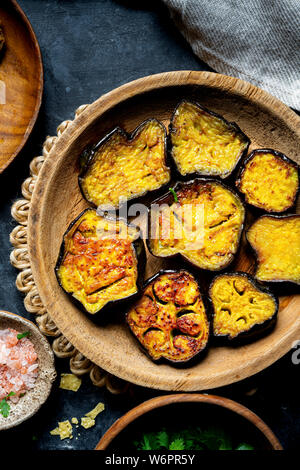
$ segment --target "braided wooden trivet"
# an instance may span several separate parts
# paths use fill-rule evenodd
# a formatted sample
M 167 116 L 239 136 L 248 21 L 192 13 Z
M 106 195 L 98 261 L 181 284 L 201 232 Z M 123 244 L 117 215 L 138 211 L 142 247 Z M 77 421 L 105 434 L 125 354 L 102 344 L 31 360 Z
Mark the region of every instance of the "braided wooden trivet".
M 118 394 L 127 391 L 129 384 L 126 382 L 106 372 L 85 357 L 64 337 L 50 317 L 43 305 L 33 278 L 27 245 L 27 228 L 31 197 L 41 168 L 45 159 L 46 159 L 54 144 L 72 121 L 68 120 L 60 124 L 57 129 L 57 136 L 53 137 L 48 137 L 44 143 L 42 155 L 34 158 L 30 164 L 30 177 L 25 180 L 22 185 L 22 194 L 25 199 L 20 199 L 14 202 L 11 209 L 12 216 L 19 224 L 13 230 L 10 235 L 10 241 L 14 248 L 10 255 L 11 264 L 20 271 L 16 279 L 16 286 L 18 290 L 25 294 L 24 304 L 27 312 L 37 315 L 35 319 L 39 328 L 44 335 L 54 339 L 52 343 L 52 348 L 55 354 L 59 358 L 70 358 L 69 362 L 71 372 L 78 376 L 89 374 L 91 380 L 94 385 L 98 387 L 106 386 L 109 391 L 114 394 Z M 85 108 L 89 105 L 82 105 L 75 111 L 75 119 Z

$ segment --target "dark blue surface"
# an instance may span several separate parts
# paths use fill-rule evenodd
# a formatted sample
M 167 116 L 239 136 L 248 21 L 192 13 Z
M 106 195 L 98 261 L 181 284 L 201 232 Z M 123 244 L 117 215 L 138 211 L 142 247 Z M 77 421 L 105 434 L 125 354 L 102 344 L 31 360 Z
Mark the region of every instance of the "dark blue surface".
M 92 102 L 104 93 L 124 83 L 143 76 L 164 71 L 192 69 L 209 71 L 209 67 L 199 61 L 174 27 L 165 8 L 155 1 L 71 0 L 19 0 L 20 4 L 29 18 L 38 38 L 44 62 L 45 82 L 43 102 L 38 122 L 24 150 L 0 178 L 0 272 L 1 279 L 0 308 L 30 317 L 23 306 L 23 296 L 15 287 L 16 270 L 9 263 L 10 242 L 8 236 L 15 224 L 10 215 L 12 201 L 21 196 L 19 187 L 29 173 L 29 163 L 33 157 L 39 155 L 46 136 L 55 134 L 57 126 L 65 119 L 73 119 L 75 109 L 82 104 Z M 128 396 L 114 396 L 105 390 L 94 388 L 86 376 L 78 393 L 60 390 L 55 384 L 49 401 L 35 417 L 17 428 L 0 434 L 1 446 L 14 446 L 17 438 L 18 447 L 41 449 L 93 449 L 102 435 L 114 421 L 132 407 L 146 399 L 160 393 L 135 387 Z M 296 379 L 299 375 L 299 366 L 293 365 L 289 353 L 285 358 L 255 378 L 214 392 L 240 401 L 257 413 L 267 422 L 278 436 L 285 448 L 296 448 L 300 438 L 300 407 Z M 99 416 L 95 427 L 87 430 L 80 427 L 71 441 L 60 441 L 57 436 L 50 436 L 49 431 L 55 427 L 58 421 L 81 416 L 102 400 L 107 409 Z M 58 360 L 57 365 L 58 372 L 68 372 L 68 361 Z M 250 397 L 245 393 L 254 387 L 258 387 L 258 391 Z

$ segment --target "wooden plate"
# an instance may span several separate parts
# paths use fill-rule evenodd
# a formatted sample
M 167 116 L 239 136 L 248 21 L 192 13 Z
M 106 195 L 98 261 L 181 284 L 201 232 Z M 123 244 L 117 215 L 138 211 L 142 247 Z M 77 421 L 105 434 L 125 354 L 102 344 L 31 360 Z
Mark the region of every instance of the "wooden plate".
M 0 430 L 11 428 L 23 422 L 33 416 L 47 399 L 50 393 L 54 381 L 56 377 L 54 362 L 54 356 L 50 345 L 47 340 L 39 330 L 35 324 L 28 320 L 18 315 L 0 310 L 0 329 L 12 328 L 22 333 L 26 331 L 30 332 L 30 339 L 34 345 L 39 361 L 39 373 L 34 388 L 26 392 L 24 396 L 15 404 L 11 404 L 11 409 L 8 417 L 4 418 L 0 413 Z
M 229 347 L 211 348 L 206 358 L 193 367 L 178 369 L 166 364 L 156 365 L 143 353 L 125 325 L 116 323 L 100 327 L 95 324 L 71 302 L 58 285 L 54 272 L 55 265 L 63 235 L 68 225 L 87 205 L 81 195 L 77 181 L 78 173 L 77 158 L 86 146 L 95 142 L 115 126 L 120 125 L 130 132 L 144 119 L 154 116 L 167 124 L 175 106 L 182 97 L 196 100 L 229 119 L 237 122 L 241 128 L 252 140 L 252 147 L 268 147 L 278 149 L 299 162 L 300 120 L 290 109 L 267 93 L 243 81 L 214 73 L 179 71 L 146 77 L 125 85 L 103 96 L 88 107 L 60 136 L 43 165 L 35 187 L 29 216 L 28 237 L 29 250 L 32 269 L 37 288 L 45 307 L 60 330 L 81 353 L 109 372 L 139 385 L 165 390 L 192 391 L 213 388 L 236 382 L 260 371 L 276 361 L 291 349 L 292 343 L 300 337 L 300 296 L 281 297 L 279 318 L 276 328 L 272 334 L 249 345 L 233 349 Z M 162 261 L 148 254 L 146 278 L 156 272 L 163 266 L 171 266 L 167 260 Z M 253 258 L 242 248 L 236 268 L 253 271 Z
M 5 90 L 6 100 L 5 104 L 0 104 L 0 174 L 4 170 L 20 151 L 27 140 L 36 120 L 41 103 L 43 86 L 43 72 L 41 55 L 38 43 L 29 21 L 15 0 L 2 0 L 0 7 L 0 18 L 6 42 L 0 61 L 0 85 L 2 91 L 5 83 Z
M 181 403 L 191 403 L 195 404 L 195 413 L 198 413 L 199 419 L 198 425 L 201 427 L 201 419 L 202 415 L 201 410 L 201 404 L 203 409 L 203 404 L 224 408 L 242 417 L 254 426 L 260 433 L 263 449 L 283 450 L 282 446 L 270 428 L 253 412 L 239 403 L 229 399 L 219 396 L 204 394 L 175 394 L 156 397 L 145 402 L 132 409 L 114 423 L 103 436 L 96 446 L 95 450 L 106 450 L 114 440 L 125 429 L 132 423 L 142 416 L 160 408 Z M 241 428 L 241 439 L 243 435 L 243 431 Z

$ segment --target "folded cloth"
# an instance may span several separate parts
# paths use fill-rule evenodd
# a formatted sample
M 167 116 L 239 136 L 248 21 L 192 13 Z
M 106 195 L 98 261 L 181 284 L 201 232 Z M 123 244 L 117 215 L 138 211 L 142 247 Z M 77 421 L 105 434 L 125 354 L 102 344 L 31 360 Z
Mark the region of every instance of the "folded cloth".
M 218 72 L 244 79 L 266 90 L 293 108 L 300 111 L 300 0 L 163 0 L 170 10 L 172 18 L 185 38 L 190 43 L 195 54 Z

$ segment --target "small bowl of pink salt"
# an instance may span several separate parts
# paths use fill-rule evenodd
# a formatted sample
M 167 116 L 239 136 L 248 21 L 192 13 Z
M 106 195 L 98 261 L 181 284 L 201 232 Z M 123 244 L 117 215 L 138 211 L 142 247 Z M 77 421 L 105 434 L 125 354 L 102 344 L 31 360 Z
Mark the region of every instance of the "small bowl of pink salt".
M 0 311 L 0 430 L 7 429 L 21 423 L 35 414 L 47 399 L 50 393 L 52 385 L 56 377 L 53 352 L 47 340 L 33 323 L 23 317 L 4 311 Z

